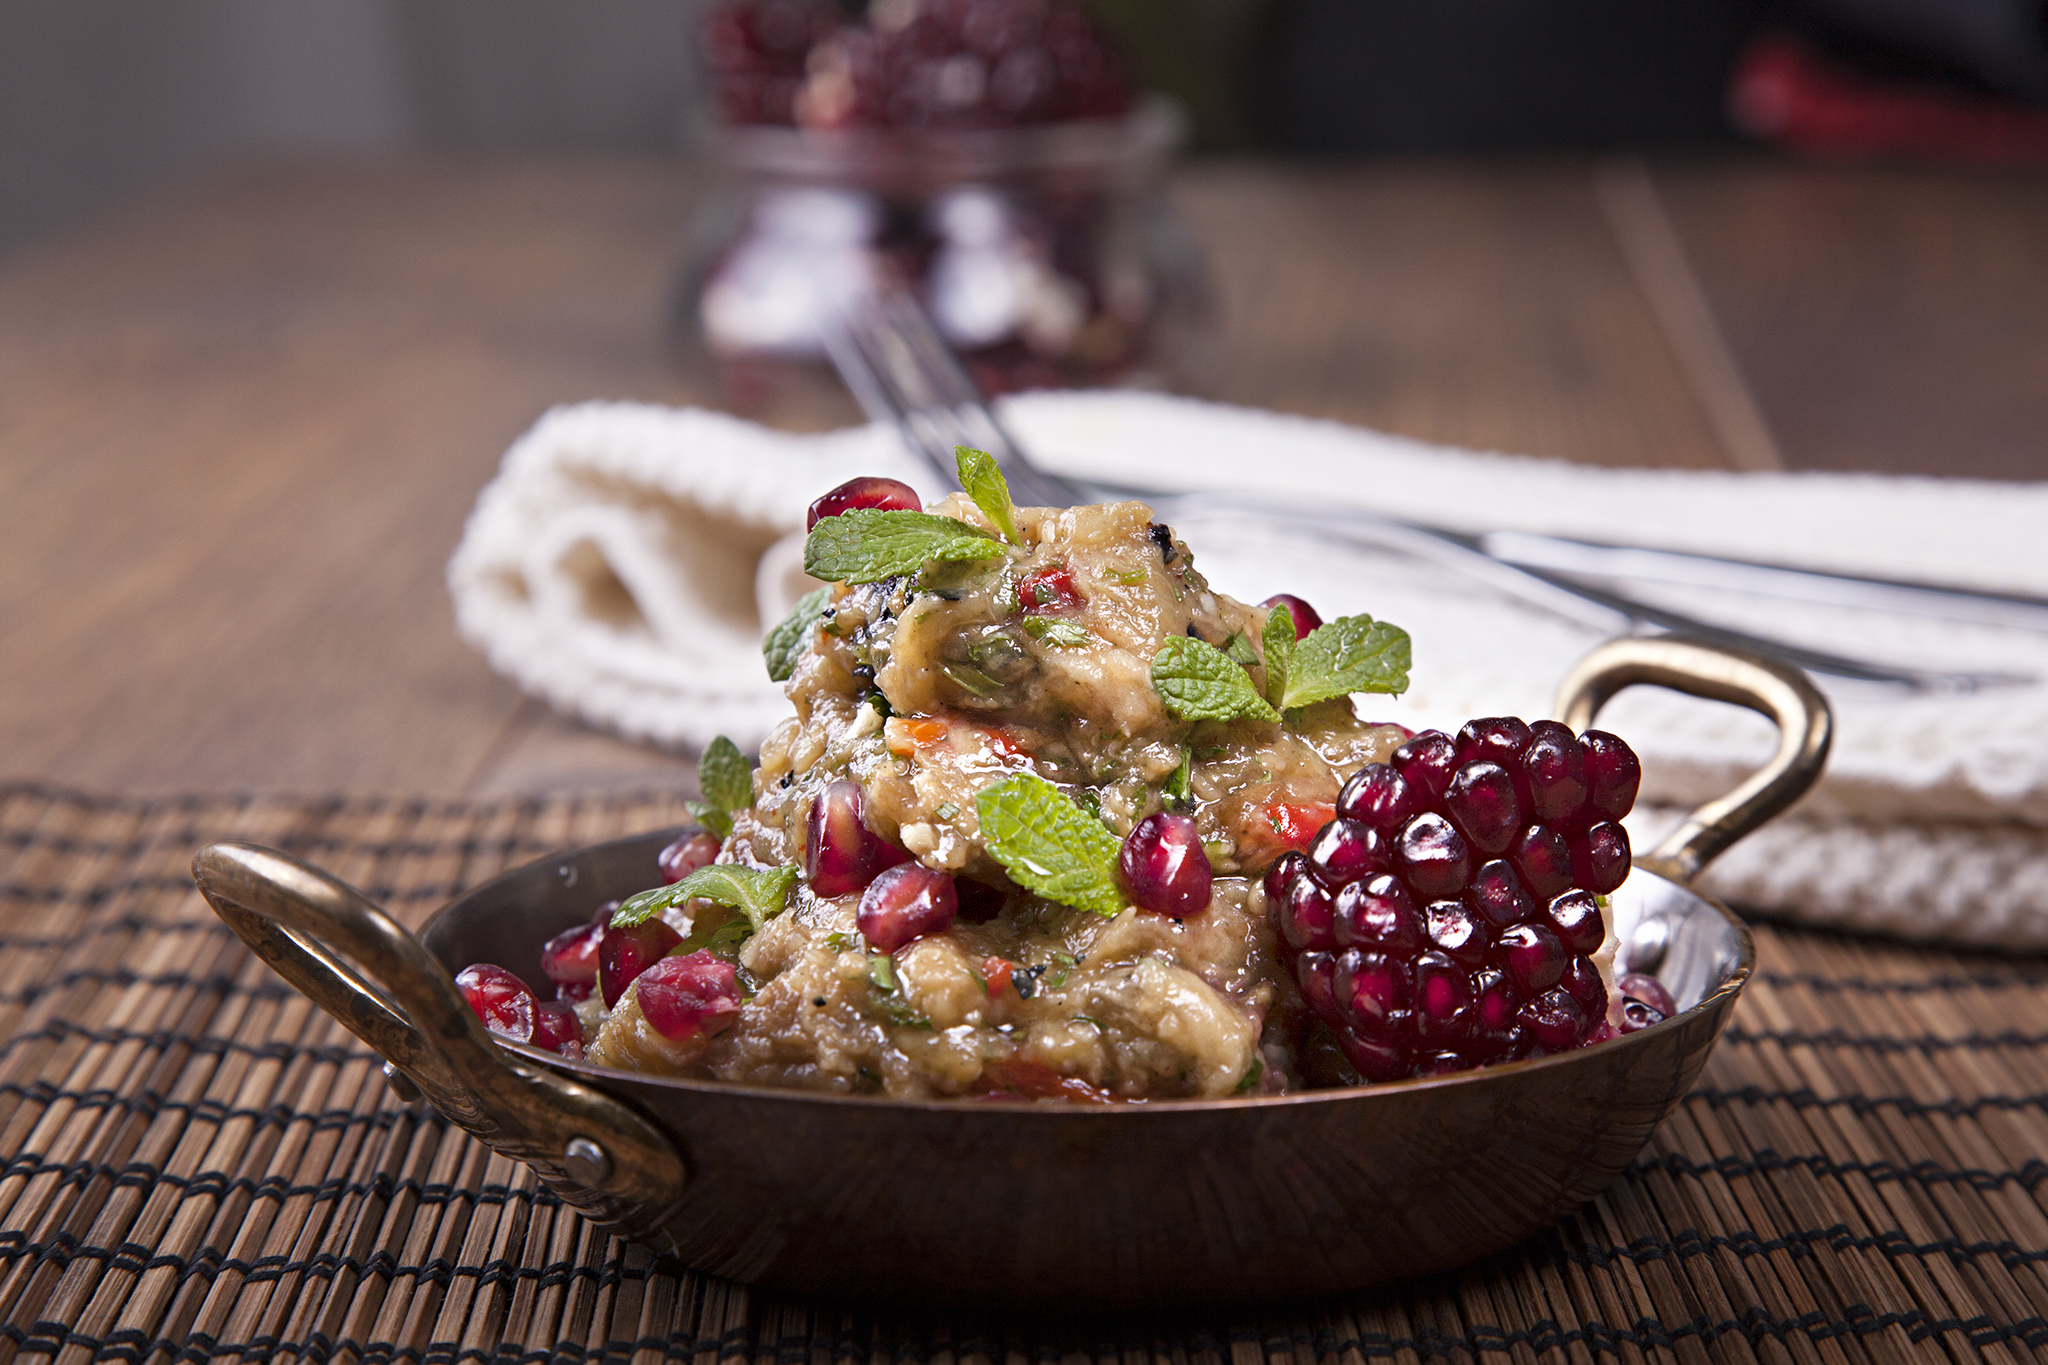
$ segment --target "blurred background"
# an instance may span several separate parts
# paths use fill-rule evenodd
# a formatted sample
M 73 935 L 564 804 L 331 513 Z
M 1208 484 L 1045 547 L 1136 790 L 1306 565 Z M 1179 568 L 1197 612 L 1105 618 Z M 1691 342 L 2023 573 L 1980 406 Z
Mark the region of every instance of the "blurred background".
M 1794 70 L 1812 90 L 1817 72 L 1851 81 L 1851 91 L 1933 99 L 1937 112 L 2020 113 L 2021 123 L 1889 133 L 1963 159 L 2038 160 L 2048 142 L 2023 116 L 2048 99 L 2048 10 L 2039 0 L 1243 0 L 1093 0 L 1090 8 L 1121 45 L 1143 83 L 1172 93 L 1193 113 L 1197 151 L 1399 155 L 1715 147 L 1786 132 L 1782 108 L 1744 106 L 1735 87 L 1743 66 L 1793 49 L 1823 64 Z M 645 152 L 672 149 L 702 79 L 694 59 L 697 5 L 685 0 L 111 0 L 8 0 L 0 6 L 0 253 L 211 170 L 250 160 L 608 149 Z

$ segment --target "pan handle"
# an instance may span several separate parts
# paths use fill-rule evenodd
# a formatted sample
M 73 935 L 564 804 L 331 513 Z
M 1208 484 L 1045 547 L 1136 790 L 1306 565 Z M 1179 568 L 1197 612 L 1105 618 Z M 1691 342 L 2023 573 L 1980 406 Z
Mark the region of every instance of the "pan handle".
M 1801 670 L 1779 661 L 1685 635 L 1610 640 L 1580 661 L 1561 683 L 1555 710 L 1561 722 L 1581 733 L 1612 695 L 1632 684 L 1651 683 L 1696 696 L 1742 705 L 1774 719 L 1780 734 L 1779 750 L 1767 764 L 1728 794 L 1698 807 L 1663 843 L 1634 861 L 1677 882 L 1687 883 L 1730 846 L 1796 802 L 1821 776 L 1831 744 L 1833 724 L 1830 704 Z
M 571 1203 L 607 1222 L 676 1203 L 689 1176 L 684 1158 L 661 1130 L 629 1106 L 581 1082 L 548 1069 L 494 1043 L 445 970 L 408 931 L 354 889 L 315 867 L 276 850 L 234 840 L 210 845 L 194 856 L 193 876 L 216 914 L 274 970 L 387 1060 L 447 1117 L 500 1152 L 527 1161 Z

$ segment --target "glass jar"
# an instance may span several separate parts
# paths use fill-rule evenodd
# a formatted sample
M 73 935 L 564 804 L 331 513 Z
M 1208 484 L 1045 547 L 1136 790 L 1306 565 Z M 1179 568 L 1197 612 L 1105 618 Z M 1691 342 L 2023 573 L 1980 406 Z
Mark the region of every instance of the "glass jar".
M 1170 102 L 1155 97 L 1123 117 L 1001 130 L 920 132 L 720 126 L 705 134 L 719 180 L 698 205 L 677 296 L 674 330 L 690 356 L 709 368 L 728 403 L 755 408 L 828 365 L 822 337 L 848 299 L 888 277 L 909 285 L 989 394 L 1059 386 L 1202 387 L 1214 308 L 1200 251 L 1163 194 L 1164 171 L 1184 132 L 1184 119 Z

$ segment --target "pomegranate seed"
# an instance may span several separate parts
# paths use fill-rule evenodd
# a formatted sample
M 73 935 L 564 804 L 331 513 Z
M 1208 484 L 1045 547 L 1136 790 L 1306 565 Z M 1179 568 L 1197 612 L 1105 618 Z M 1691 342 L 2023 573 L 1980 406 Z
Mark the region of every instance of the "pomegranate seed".
M 678 957 L 663 957 L 639 976 L 636 997 L 649 1024 L 666 1039 L 677 1040 L 699 1035 L 715 1035 L 730 1026 L 740 1011 L 742 999 L 734 965 L 706 949 Z
M 1585 751 L 1569 728 L 1556 721 L 1544 720 L 1531 724 L 1531 743 L 1521 759 L 1535 820 L 1551 824 L 1566 824 L 1576 819 L 1590 792 Z
M 1079 590 L 1070 569 L 1063 563 L 1036 570 L 1019 581 L 1017 590 L 1019 603 L 1028 610 L 1055 613 L 1075 610 L 1085 605 L 1086 600 Z
M 910 855 L 870 831 L 864 823 L 864 798 L 858 782 L 842 779 L 827 784 L 813 800 L 807 824 L 804 874 L 814 894 L 828 899 L 864 888 L 884 869 L 909 861 Z
M 1411 786 L 1391 764 L 1374 763 L 1364 766 L 1346 782 L 1338 798 L 1337 811 L 1340 816 L 1361 822 L 1391 838 L 1406 822 L 1425 808 L 1425 795 Z
M 1327 951 L 1335 947 L 1334 906 L 1329 893 L 1311 876 L 1297 875 L 1290 883 L 1280 903 L 1280 929 L 1287 943 L 1297 951 Z
M 1422 938 L 1413 898 L 1397 878 L 1381 872 L 1368 880 L 1348 882 L 1337 893 L 1333 902 L 1332 928 L 1337 946 L 1370 948 L 1397 955 L 1411 954 Z
M 1626 878 L 1630 867 L 1631 849 L 1625 829 L 1618 823 L 1603 821 L 1590 826 L 1584 833 L 1568 840 L 1574 883 L 1596 894 L 1606 894 L 1618 888 Z
M 1541 825 L 1531 825 L 1515 844 L 1511 857 L 1513 865 L 1532 895 L 1546 901 L 1572 887 L 1572 867 L 1568 845 L 1562 835 Z
M 1559 984 L 1575 1001 L 1588 1019 L 1604 1018 L 1608 1001 L 1607 991 L 1598 971 L 1587 957 L 1575 957 L 1568 965 Z
M 580 1059 L 582 1051 L 582 1035 L 579 1020 L 573 1008 L 559 1000 L 539 1003 L 535 1010 L 531 1041 L 534 1046 Z
M 1669 1017 L 1644 1000 L 1626 996 L 1622 1004 L 1620 1033 L 1629 1034 L 1663 1021 Z
M 1269 609 L 1284 605 L 1289 609 L 1297 642 L 1322 625 L 1322 620 L 1317 612 L 1308 603 L 1298 596 L 1282 593 L 1265 599 L 1259 606 Z
M 1465 763 L 1456 771 L 1443 799 L 1445 808 L 1472 845 L 1489 855 L 1505 851 L 1524 822 L 1510 772 L 1495 762 L 1482 759 Z
M 524 1044 L 533 1038 L 535 1001 L 524 982 L 516 975 L 494 964 L 476 963 L 465 968 L 454 977 L 456 985 L 474 1012 L 490 1032 Z
M 1497 859 L 1483 864 L 1475 875 L 1465 895 L 1465 904 L 1496 929 L 1529 920 L 1536 912 L 1537 904 L 1528 894 L 1510 865 Z
M 1400 1079 L 1411 1074 L 1413 1065 L 1409 1048 L 1397 1042 L 1375 1042 L 1340 1031 L 1338 1040 L 1347 1057 L 1366 1081 L 1386 1081 Z
M 876 476 L 860 476 L 841 484 L 820 497 L 809 506 L 807 517 L 807 531 L 815 528 L 819 521 L 857 509 L 899 510 L 918 511 L 924 506 L 915 490 L 900 481 Z
M 863 891 L 856 923 L 864 939 L 879 952 L 893 953 L 916 939 L 946 931 L 959 912 L 954 877 L 910 862 L 884 871 Z
M 1430 903 L 1425 912 L 1428 937 L 1435 948 L 1464 966 L 1476 967 L 1483 961 L 1491 946 L 1489 937 L 1481 921 L 1459 900 L 1442 900 Z
M 1629 973 L 1620 977 L 1616 985 L 1623 996 L 1646 1004 L 1664 1017 L 1670 1017 L 1678 1012 L 1675 1001 L 1663 983 L 1656 977 L 1638 973 Z
M 1549 1052 L 1565 1051 L 1577 1046 L 1582 1040 L 1587 1020 L 1581 1008 L 1564 989 L 1553 989 L 1527 1004 L 1519 1012 L 1517 1018 L 1538 1046 Z
M 698 830 L 686 833 L 662 849 L 656 859 L 664 884 L 679 882 L 693 872 L 711 864 L 719 851 L 720 841 L 707 831 Z
M 1289 850 L 1274 861 L 1264 874 L 1263 885 L 1269 905 L 1280 905 L 1287 895 L 1289 886 L 1295 876 L 1306 867 L 1306 860 L 1299 851 Z
M 1491 717 L 1472 720 L 1460 729 L 1455 742 L 1458 763 L 1462 765 L 1477 760 L 1491 761 L 1511 771 L 1517 768 L 1532 739 L 1530 727 L 1516 717 Z
M 1410 998 L 1409 970 L 1406 964 L 1387 954 L 1353 948 L 1338 955 L 1333 985 L 1339 1011 L 1365 1037 L 1384 1042 L 1397 1036 L 1401 1025 L 1407 1021 L 1406 1009 Z
M 1295 970 L 1304 998 L 1316 1015 L 1334 1028 L 1341 1026 L 1341 1016 L 1335 1001 L 1334 986 L 1336 959 L 1333 953 L 1326 951 L 1303 952 L 1296 960 Z
M 683 941 L 677 931 L 658 918 L 625 928 L 614 927 L 606 929 L 599 947 L 599 985 L 606 1008 L 613 1008 L 630 983 Z
M 1605 924 L 1600 910 L 1592 895 L 1584 890 L 1574 889 L 1553 898 L 1547 910 L 1547 918 L 1550 926 L 1574 953 L 1588 955 L 1598 950 L 1605 937 Z
M 1210 902 L 1213 874 L 1195 821 L 1188 816 L 1160 811 L 1142 819 L 1123 842 L 1119 852 L 1119 870 L 1126 893 L 1138 907 L 1176 918 L 1187 918 L 1205 911 Z
M 1338 818 L 1326 823 L 1311 842 L 1306 854 L 1308 870 L 1327 888 L 1333 889 L 1383 870 L 1389 865 L 1386 843 L 1378 831 L 1360 821 Z
M 1474 977 L 1477 1026 L 1486 1033 L 1497 1033 L 1510 1025 L 1515 1007 L 1512 990 L 1504 973 L 1497 969 L 1489 968 L 1477 972 Z
M 574 927 L 550 939 L 542 948 L 541 959 L 542 971 L 559 987 L 581 987 L 585 995 L 598 978 L 598 954 L 605 930 L 602 924 L 594 922 Z
M 1392 764 L 1406 781 L 1423 792 L 1426 804 L 1441 801 L 1458 765 L 1455 743 L 1440 731 L 1429 730 L 1419 733 L 1399 747 L 1393 755 Z
M 1510 927 L 1499 936 L 1494 952 L 1494 959 L 1507 973 L 1511 981 L 1526 995 L 1536 995 L 1555 987 L 1572 957 L 1556 935 L 1545 925 L 1521 924 Z
M 1427 899 L 1435 899 L 1457 894 L 1464 889 L 1470 874 L 1471 856 L 1465 840 L 1444 816 L 1431 812 L 1426 812 L 1413 818 L 1403 829 L 1395 845 L 1395 863 L 1413 891 Z
M 1590 729 L 1580 738 L 1586 752 L 1589 787 L 1589 803 L 1592 809 L 1612 820 L 1620 820 L 1630 812 L 1635 802 L 1641 779 L 1640 763 L 1633 751 L 1620 739 L 1605 732 Z
M 1462 1043 L 1471 1035 L 1474 1018 L 1472 984 L 1465 971 L 1444 953 L 1429 950 L 1418 957 L 1415 969 L 1415 1003 L 1414 1016 L 1420 1041 L 1425 1047 L 1442 1048 Z

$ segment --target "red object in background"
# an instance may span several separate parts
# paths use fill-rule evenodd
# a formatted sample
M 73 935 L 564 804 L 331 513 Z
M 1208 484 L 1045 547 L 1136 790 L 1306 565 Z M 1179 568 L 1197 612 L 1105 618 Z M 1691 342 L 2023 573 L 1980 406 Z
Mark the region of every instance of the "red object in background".
M 1983 164 L 2048 164 L 2048 111 L 1927 85 L 1893 84 L 1848 70 L 1816 54 L 1789 35 L 1757 38 L 1737 61 L 1729 85 L 1729 115 L 1739 129 L 1754 136 L 1811 155 L 1833 157 L 1905 156 Z

